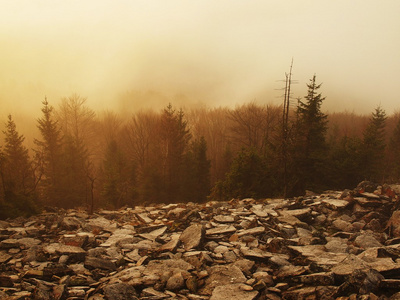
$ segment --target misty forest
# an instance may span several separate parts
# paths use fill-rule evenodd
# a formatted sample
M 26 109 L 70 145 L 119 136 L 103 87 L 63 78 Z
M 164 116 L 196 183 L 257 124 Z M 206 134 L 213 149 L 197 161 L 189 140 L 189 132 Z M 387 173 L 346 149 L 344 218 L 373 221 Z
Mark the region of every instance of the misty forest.
M 217 201 L 249 197 L 256 198 L 289 197 L 303 195 L 308 190 L 318 192 L 330 189 L 352 188 L 363 179 L 381 183 L 397 182 L 400 176 L 400 113 L 388 115 L 380 105 L 368 115 L 359 115 L 353 112 L 325 113 L 323 109 L 324 96 L 323 87 L 314 75 L 304 87 L 304 97 L 291 98 L 290 82 L 286 81 L 282 105 L 263 105 L 251 102 L 233 108 L 200 106 L 196 108 L 184 109 L 170 104 L 159 110 L 145 110 L 123 117 L 111 111 L 97 112 L 87 105 L 85 97 L 78 94 L 73 94 L 62 99 L 58 106 L 52 106 L 52 99 L 43 98 L 40 116 L 36 121 L 36 133 L 33 146 L 27 145 L 25 137 L 10 114 L 2 128 L 0 160 L 1 191 L 0 196 L 0 218 L 25 216 L 37 213 L 43 209 L 82 207 L 91 212 L 99 208 L 117 208 L 139 204 Z

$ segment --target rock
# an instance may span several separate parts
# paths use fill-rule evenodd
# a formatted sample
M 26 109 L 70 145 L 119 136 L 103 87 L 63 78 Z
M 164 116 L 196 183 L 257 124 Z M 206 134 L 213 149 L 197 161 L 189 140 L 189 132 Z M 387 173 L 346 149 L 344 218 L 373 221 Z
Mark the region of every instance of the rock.
M 132 235 L 134 234 L 134 231 L 133 231 L 129 229 L 115 229 L 113 233 L 105 242 L 100 245 L 103 247 L 109 247 L 114 246 L 118 244 L 124 244 L 133 243 L 134 239 Z
M 324 204 L 329 208 L 335 210 L 342 209 L 346 208 L 349 204 L 349 201 L 345 200 L 335 199 L 323 199 L 322 202 Z
M 7 263 L 10 259 L 11 261 L 12 256 L 2 251 L 0 251 L 0 264 L 2 264 Z
M 4 249 L 19 248 L 20 244 L 18 240 L 16 239 L 6 239 L 0 242 L 0 249 Z
M 104 259 L 95 257 L 87 256 L 85 260 L 84 266 L 89 269 L 97 268 L 111 271 L 116 270 L 116 266 L 114 262 L 113 262 L 108 259 Z
M 246 279 L 241 270 L 237 267 L 233 265 L 227 266 L 217 265 L 210 268 L 209 272 L 209 276 L 210 277 L 206 278 L 205 285 L 201 292 L 204 294 L 210 295 L 213 291 L 215 287 L 229 284 L 238 283 L 245 283 Z
M 180 241 L 180 235 L 178 234 L 175 234 L 171 235 L 171 240 L 163 245 L 159 247 L 158 251 L 161 252 L 167 251 L 171 252 L 175 252 L 179 245 Z
M 320 273 L 315 273 L 306 275 L 302 275 L 298 277 L 300 283 L 307 285 L 318 286 L 329 286 L 334 285 L 335 281 L 334 274 L 331 272 L 322 272 Z
M 221 223 L 232 223 L 236 220 L 235 219 L 233 216 L 229 215 L 216 215 L 218 216 L 214 216 L 213 218 L 216 222 Z
M 106 285 L 104 288 L 103 287 L 105 299 L 114 300 L 133 300 L 138 299 L 137 296 L 138 296 L 136 291 L 131 285 L 124 283 L 114 283 Z
M 205 231 L 204 227 L 200 224 L 195 224 L 190 226 L 184 230 L 179 238 L 179 239 L 183 244 L 186 251 L 197 248 L 201 244 L 203 240 L 205 235 Z
M 80 228 L 82 224 L 77 218 L 73 217 L 64 217 L 60 224 L 60 227 L 61 229 L 70 231 L 79 229 Z
M 356 246 L 366 249 L 374 247 L 382 247 L 382 245 L 378 240 L 377 242 L 376 238 L 369 234 L 362 234 L 356 238 L 354 243 L 355 243 Z
M 328 252 L 341 253 L 348 253 L 349 249 L 348 245 L 347 244 L 347 240 L 339 238 L 331 238 L 325 245 L 325 247 Z
M 173 273 L 172 276 L 169 277 L 166 283 L 166 288 L 167 290 L 176 291 L 181 289 L 185 287 L 185 280 L 181 272 L 178 271 L 178 272 Z
M 53 294 L 54 300 L 61 300 L 67 298 L 67 289 L 65 284 L 60 284 L 62 285 L 57 285 L 53 287 Z
M 13 287 L 14 284 L 10 276 L 4 275 L 0 275 L 0 287 Z
M 208 236 L 213 235 L 224 234 L 236 232 L 236 228 L 234 226 L 230 225 L 223 225 L 225 226 L 221 226 L 206 230 L 206 235 Z
M 387 228 L 389 229 L 391 236 L 396 237 L 400 237 L 400 210 L 397 210 L 393 212 L 389 220 L 388 221 Z
M 372 194 L 362 189 L 348 192 L 328 191 L 323 194 L 309 194 L 293 199 L 237 199 L 227 202 L 194 203 L 145 206 L 100 211 L 90 216 L 78 210 L 52 210 L 27 219 L 21 218 L 0 223 L 0 298 L 19 299 L 86 299 L 90 300 L 111 299 L 181 299 L 198 300 L 221 299 L 333 299 L 347 300 L 387 298 L 399 289 L 400 255 L 400 220 L 398 193 L 383 187 Z M 386 196 L 388 190 L 391 198 Z
M 228 299 L 233 300 L 251 300 L 255 299 L 258 295 L 258 291 L 253 290 L 249 291 L 243 289 L 243 284 L 225 284 L 227 285 L 217 286 L 213 291 L 210 300 L 224 300 Z

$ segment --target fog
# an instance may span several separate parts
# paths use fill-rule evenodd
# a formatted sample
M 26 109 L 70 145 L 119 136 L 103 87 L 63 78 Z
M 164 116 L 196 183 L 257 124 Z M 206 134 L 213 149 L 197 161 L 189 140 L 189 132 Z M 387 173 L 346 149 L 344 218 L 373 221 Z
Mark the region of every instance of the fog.
M 282 101 L 281 94 L 282 82 L 293 58 L 293 79 L 299 83 L 292 86 L 293 97 L 303 97 L 306 93 L 306 84 L 315 72 L 318 82 L 324 82 L 320 92 L 327 97 L 323 108 L 328 111 L 354 111 L 358 113 L 369 113 L 379 104 L 389 113 L 399 109 L 397 91 L 400 68 L 400 1 L 394 1 L 319 1 L 128 1 L 3 1 L 0 16 L 0 105 L 2 120 L 7 114 L 36 116 L 40 114 L 41 101 L 46 97 L 55 107 L 60 99 L 76 93 L 88 99 L 88 105 L 95 110 L 109 109 L 125 113 L 144 108 L 161 108 L 170 102 L 178 106 L 202 105 L 219 106 L 233 106 L 250 101 L 278 104 Z

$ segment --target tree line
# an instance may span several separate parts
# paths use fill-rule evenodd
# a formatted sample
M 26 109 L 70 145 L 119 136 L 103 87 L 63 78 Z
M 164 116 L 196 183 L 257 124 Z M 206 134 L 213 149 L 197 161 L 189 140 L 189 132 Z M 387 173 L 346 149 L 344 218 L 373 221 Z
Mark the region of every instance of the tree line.
M 0 193 L 0 218 L 33 214 L 44 208 L 59 207 L 64 208 L 85 207 L 92 211 L 100 207 L 115 208 L 140 204 L 182 202 L 197 202 L 249 197 L 258 198 L 298 196 L 310 189 L 317 192 L 329 189 L 352 188 L 363 179 L 382 183 L 397 182 L 400 176 L 400 118 L 398 114 L 388 117 L 379 105 L 369 117 L 346 113 L 325 114 L 322 109 L 324 98 L 320 92 L 321 86 L 314 75 L 307 85 L 306 95 L 294 102 L 286 98 L 283 106 L 262 105 L 251 102 L 232 109 L 203 107 L 186 110 L 174 108 L 171 104 L 159 111 L 149 110 L 135 113 L 127 120 L 112 112 L 97 113 L 86 105 L 86 99 L 76 94 L 64 98 L 56 109 L 45 99 L 42 103 L 41 115 L 37 120 L 38 135 L 31 150 L 26 147 L 24 136 L 18 132 L 17 127 L 10 114 L 3 130 L 4 140 L 0 150 L 0 174 L 2 187 Z

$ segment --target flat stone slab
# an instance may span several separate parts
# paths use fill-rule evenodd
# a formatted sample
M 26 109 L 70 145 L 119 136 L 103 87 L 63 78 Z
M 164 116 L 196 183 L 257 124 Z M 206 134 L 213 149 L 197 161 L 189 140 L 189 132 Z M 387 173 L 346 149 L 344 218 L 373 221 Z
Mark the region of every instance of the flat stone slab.
M 167 226 L 162 226 L 164 227 L 159 228 L 148 233 L 145 233 L 139 234 L 139 236 L 145 238 L 145 239 L 154 240 L 158 237 L 164 234 L 167 229 Z
M 209 277 L 206 278 L 205 283 L 205 287 L 201 291 L 202 294 L 206 294 L 210 295 L 216 287 L 237 283 L 245 283 L 246 279 L 241 270 L 237 267 L 233 265 L 215 265 L 210 268 L 209 273 Z M 224 299 L 230 299 L 229 297 L 227 298 Z
M 179 239 L 183 244 L 186 251 L 192 249 L 199 247 L 199 246 L 202 242 L 204 238 L 205 232 L 203 225 L 199 224 L 195 224 L 190 226 L 184 230 L 179 238 Z
M 334 209 L 332 210 L 342 209 L 348 206 L 349 204 L 349 202 L 345 200 L 333 199 L 325 199 L 321 201 L 323 202 L 321 203 L 325 204 L 328 208 Z
M 0 251 L 0 263 L 5 263 L 9 261 L 12 257 L 12 256 L 2 251 Z
M 252 290 L 248 290 L 248 287 L 243 284 L 227 284 L 229 285 L 217 286 L 213 291 L 210 300 L 224 300 L 228 299 L 233 300 L 254 300 L 259 295 L 258 291 Z
M 301 209 L 285 210 L 283 212 L 288 215 L 290 215 L 300 219 L 310 214 L 311 213 L 311 209 L 309 208 L 305 208 Z
M 323 266 L 330 267 L 334 266 L 338 264 L 348 257 L 348 253 L 338 253 L 326 252 L 324 245 L 308 245 L 304 246 L 288 246 L 288 248 L 293 250 L 297 252 L 308 259 L 309 261 L 314 262 L 318 265 Z
M 216 227 L 206 230 L 206 235 L 211 235 L 224 234 L 236 232 L 236 228 L 234 226 L 230 225 L 226 225 L 224 226 Z
M 110 259 L 106 259 L 100 258 L 87 256 L 85 259 L 84 266 L 91 269 L 95 268 L 113 271 L 114 270 L 116 270 L 116 266 L 114 262 L 113 263 Z
M 86 253 L 86 251 L 80 247 L 66 245 L 58 243 L 53 243 L 43 248 L 45 251 L 50 254 L 56 254 L 54 253 L 70 255 L 73 254 L 80 254 L 85 255 Z
M 245 258 L 254 259 L 266 259 L 270 258 L 274 256 L 274 254 L 269 252 L 263 251 L 260 249 L 256 248 L 252 249 L 245 247 L 241 247 L 240 251 Z
M 179 234 L 175 234 L 171 236 L 171 240 L 168 242 L 159 247 L 158 251 L 162 252 L 167 251 L 171 252 L 175 252 L 178 246 L 179 246 L 180 241 L 179 237 L 181 236 Z
M 219 223 L 232 223 L 236 220 L 235 219 L 233 216 L 229 215 L 217 215 L 213 217 L 214 220 Z
M 265 228 L 261 226 L 260 227 L 250 228 L 252 229 L 241 230 L 237 232 L 237 235 L 240 237 L 246 235 L 256 235 L 261 234 L 265 232 Z

